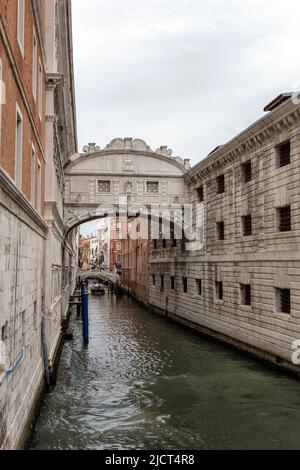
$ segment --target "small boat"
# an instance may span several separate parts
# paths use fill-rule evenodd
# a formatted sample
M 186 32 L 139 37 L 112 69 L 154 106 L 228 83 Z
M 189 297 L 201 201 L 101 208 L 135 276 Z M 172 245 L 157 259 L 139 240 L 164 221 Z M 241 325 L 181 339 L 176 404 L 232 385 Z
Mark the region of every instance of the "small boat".
M 91 288 L 91 293 L 94 294 L 99 294 L 101 295 L 105 294 L 105 290 L 103 286 L 99 283 L 94 283 Z

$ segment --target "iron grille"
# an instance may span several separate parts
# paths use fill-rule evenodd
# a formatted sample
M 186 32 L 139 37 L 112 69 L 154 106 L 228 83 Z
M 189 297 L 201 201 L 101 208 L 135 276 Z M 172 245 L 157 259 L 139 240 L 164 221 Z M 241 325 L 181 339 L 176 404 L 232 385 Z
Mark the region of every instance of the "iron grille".
M 290 141 L 280 145 L 278 148 L 279 166 L 280 167 L 286 166 L 286 165 L 290 164 L 290 152 L 291 150 Z
M 198 295 L 201 296 L 202 294 L 202 281 L 201 279 L 197 279 L 196 281 L 197 291 Z
M 280 292 L 280 300 L 281 312 L 289 314 L 291 310 L 290 293 L 290 289 L 281 289 Z
M 286 206 L 279 209 L 279 229 L 281 232 L 290 231 L 291 231 L 291 211 L 290 206 Z
M 252 235 L 252 219 L 250 214 L 243 217 L 243 234 L 244 236 L 248 236 Z
M 152 181 L 148 181 L 147 183 L 146 181 L 146 193 L 149 194 L 159 194 L 159 182 Z
M 203 186 L 199 187 L 197 189 L 198 202 L 203 202 L 204 199 Z
M 250 160 L 243 164 L 243 168 L 244 182 L 246 183 L 252 180 L 252 165 Z
M 251 305 L 251 286 L 249 285 L 243 285 L 241 286 L 242 292 L 242 301 L 244 305 Z
M 216 282 L 216 294 L 219 300 L 223 300 L 223 282 L 218 282 L 220 281 Z
M 106 181 L 102 180 L 103 181 L 98 181 L 98 192 L 101 193 L 110 193 L 111 191 L 111 183 L 110 181 Z
M 225 179 L 224 175 L 221 175 L 217 177 L 217 193 L 220 194 L 225 192 Z

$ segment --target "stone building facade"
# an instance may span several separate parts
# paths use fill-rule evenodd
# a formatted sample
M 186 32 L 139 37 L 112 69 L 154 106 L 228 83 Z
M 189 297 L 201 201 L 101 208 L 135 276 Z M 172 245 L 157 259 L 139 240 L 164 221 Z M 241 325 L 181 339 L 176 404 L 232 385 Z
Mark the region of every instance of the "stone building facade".
M 61 337 L 61 322 L 68 309 L 68 297 L 74 286 L 77 252 L 77 234 L 75 230 L 66 237 L 63 221 L 63 191 L 64 183 L 63 166 L 69 155 L 76 150 L 76 128 L 72 57 L 71 2 L 67 0 L 0 0 L 0 77 L 1 81 L 0 132 L 0 449 L 12 449 L 22 446 L 29 422 L 44 383 L 44 368 L 41 339 L 41 325 L 44 318 L 46 325 L 46 340 L 49 353 L 48 361 L 51 369 Z
M 186 244 L 171 247 L 172 242 L 152 241 L 151 246 L 149 274 L 149 304 L 153 309 L 202 332 L 237 346 L 259 356 L 298 371 L 298 366 L 292 363 L 293 342 L 300 338 L 300 200 L 299 181 L 300 159 L 300 107 L 288 93 L 280 96 L 266 108 L 266 115 L 228 143 L 218 148 L 188 172 L 185 179 L 190 191 L 191 202 L 195 211 L 200 209 L 204 212 L 203 233 L 203 245 L 201 249 L 187 250 Z

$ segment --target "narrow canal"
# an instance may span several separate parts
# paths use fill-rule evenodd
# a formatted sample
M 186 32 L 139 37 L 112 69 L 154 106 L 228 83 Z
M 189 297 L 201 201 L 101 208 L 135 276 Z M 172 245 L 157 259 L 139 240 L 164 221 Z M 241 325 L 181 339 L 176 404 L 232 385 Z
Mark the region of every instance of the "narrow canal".
M 120 300 L 112 299 L 107 295 L 103 297 L 90 296 L 90 343 L 88 347 L 83 347 L 80 321 L 74 315 L 70 327 L 74 334 L 74 341 L 64 344 L 57 385 L 53 391 L 45 398 L 33 438 L 32 449 L 167 449 L 300 449 L 300 382 L 272 370 L 233 351 L 218 345 L 144 310 L 133 301 L 125 297 Z

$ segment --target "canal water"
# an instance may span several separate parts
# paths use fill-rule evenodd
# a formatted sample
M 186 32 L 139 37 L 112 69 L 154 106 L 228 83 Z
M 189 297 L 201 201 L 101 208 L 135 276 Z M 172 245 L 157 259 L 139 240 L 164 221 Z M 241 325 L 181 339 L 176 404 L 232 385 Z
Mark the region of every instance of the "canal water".
M 209 341 L 158 316 L 151 314 L 126 297 L 119 300 L 106 294 L 105 298 L 90 295 L 90 343 L 88 347 L 83 346 L 80 321 L 74 314 L 69 328 L 74 334 L 74 341 L 64 344 L 57 385 L 44 400 L 32 442 L 31 449 L 116 449 L 120 450 L 139 449 L 166 449 L 300 449 L 300 383 L 220 345 Z

